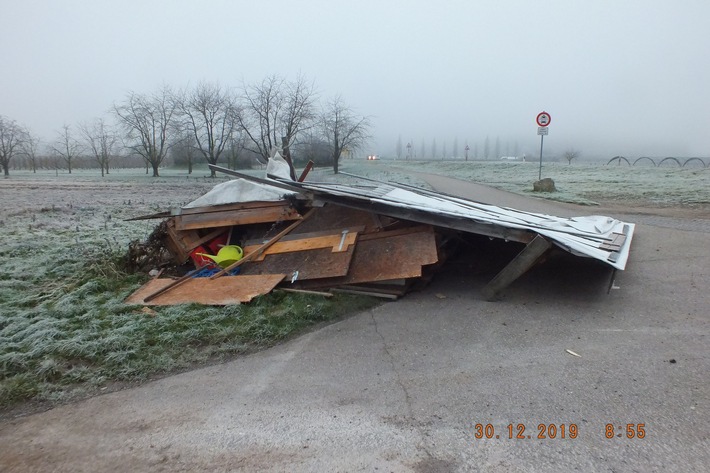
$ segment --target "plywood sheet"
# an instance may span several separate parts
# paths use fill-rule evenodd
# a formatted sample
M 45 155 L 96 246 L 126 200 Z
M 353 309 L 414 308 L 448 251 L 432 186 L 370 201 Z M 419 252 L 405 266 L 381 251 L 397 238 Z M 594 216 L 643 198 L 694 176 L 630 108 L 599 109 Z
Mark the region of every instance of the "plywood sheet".
M 144 298 L 156 292 L 172 283 L 173 279 L 154 279 L 145 284 L 126 299 L 124 303 L 133 304 L 156 305 L 171 305 L 191 303 L 196 303 L 208 305 L 228 305 L 249 302 L 256 296 L 269 293 L 286 276 L 282 274 L 266 274 L 264 275 L 249 275 L 225 276 L 212 280 L 208 278 L 192 278 L 162 294 L 148 302 L 144 302 Z
M 383 232 L 361 237 L 357 242 L 350 268 L 346 276 L 327 280 L 307 281 L 297 287 L 305 288 L 326 287 L 417 277 L 422 275 L 422 266 L 436 263 L 438 258 L 435 234 L 432 227 L 420 226 L 405 230 L 401 229 L 390 232 Z
M 421 266 L 438 262 L 437 249 L 435 235 L 431 227 L 420 227 L 420 231 L 413 233 L 395 234 L 387 237 L 387 232 L 381 232 L 376 239 L 367 239 L 358 243 L 351 267 L 344 284 L 352 284 L 421 276 Z
M 294 234 L 299 233 L 304 233 L 328 230 L 330 229 L 334 230 L 357 226 L 363 227 L 365 232 L 376 231 L 383 225 L 378 216 L 370 212 L 354 209 L 333 204 L 328 204 L 323 207 L 317 208 L 315 213 L 308 222 L 304 222 Z
M 347 275 L 356 245 L 350 245 L 346 251 L 332 253 L 331 248 L 323 248 L 269 255 L 265 257 L 263 261 L 252 261 L 242 265 L 240 274 L 263 274 L 282 273 L 287 275 L 286 279 L 290 281 L 295 275 L 296 280 L 307 280 L 311 279 L 341 277 Z

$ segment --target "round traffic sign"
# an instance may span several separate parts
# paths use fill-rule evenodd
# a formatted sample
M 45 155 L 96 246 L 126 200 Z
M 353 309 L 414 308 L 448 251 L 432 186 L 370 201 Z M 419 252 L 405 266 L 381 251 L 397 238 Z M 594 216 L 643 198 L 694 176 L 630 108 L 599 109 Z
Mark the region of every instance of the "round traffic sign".
M 546 127 L 550 124 L 551 120 L 550 114 L 546 113 L 548 112 L 543 111 L 537 115 L 536 120 L 538 126 L 542 127 Z

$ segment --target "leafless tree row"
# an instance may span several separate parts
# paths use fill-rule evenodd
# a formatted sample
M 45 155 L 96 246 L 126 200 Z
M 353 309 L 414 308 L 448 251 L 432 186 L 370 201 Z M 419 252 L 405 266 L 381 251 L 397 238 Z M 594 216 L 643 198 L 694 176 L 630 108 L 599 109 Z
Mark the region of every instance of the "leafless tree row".
M 266 164 L 275 149 L 281 149 L 287 156 L 293 154 L 302 160 L 315 159 L 320 164 L 330 164 L 337 173 L 339 160 L 363 146 L 369 136 L 370 123 L 368 118 L 357 114 L 339 96 L 321 105 L 314 84 L 302 76 L 290 81 L 275 74 L 255 84 L 244 84 L 238 90 L 215 83 L 202 83 L 176 91 L 165 85 L 150 93 L 129 92 L 124 98 L 113 105 L 108 117 L 97 118 L 88 123 L 79 124 L 76 131 L 66 123 L 53 140 L 45 145 L 45 153 L 52 155 L 55 168 L 61 167 L 71 173 L 80 158 L 90 157 L 100 167 L 102 176 L 110 172 L 113 161 L 119 156 L 139 156 L 148 172 L 156 176 L 170 154 L 186 163 L 190 173 L 197 159 L 210 164 L 227 163 L 231 168 L 248 158 L 254 163 Z M 35 173 L 40 162 L 41 140 L 11 119 L 0 116 L 0 160 L 5 176 L 9 175 L 10 161 L 20 157 Z

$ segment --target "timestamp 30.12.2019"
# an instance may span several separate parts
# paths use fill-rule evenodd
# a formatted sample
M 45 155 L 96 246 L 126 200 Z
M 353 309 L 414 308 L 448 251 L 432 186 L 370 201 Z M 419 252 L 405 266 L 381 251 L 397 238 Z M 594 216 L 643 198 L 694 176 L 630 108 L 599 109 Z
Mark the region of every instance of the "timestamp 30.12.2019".
M 577 424 L 573 423 L 565 424 L 545 423 L 533 424 L 536 428 L 530 427 L 523 423 L 513 423 L 497 428 L 492 424 L 475 423 L 474 428 L 474 438 L 479 440 L 488 439 L 569 439 L 573 440 L 579 438 L 581 432 Z M 603 429 L 595 429 L 600 434 L 609 439 L 617 438 L 642 439 L 646 437 L 646 425 L 642 423 L 636 424 L 606 423 Z

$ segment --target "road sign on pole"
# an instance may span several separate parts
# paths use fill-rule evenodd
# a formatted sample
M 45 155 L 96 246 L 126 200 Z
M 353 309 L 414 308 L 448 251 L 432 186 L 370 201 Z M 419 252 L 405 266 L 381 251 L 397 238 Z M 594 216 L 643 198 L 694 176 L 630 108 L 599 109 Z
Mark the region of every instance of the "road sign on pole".
M 551 117 L 547 112 L 543 111 L 537 115 L 536 120 L 538 126 L 542 127 L 546 127 L 550 124 L 551 120 Z
M 548 135 L 548 127 L 551 121 L 551 117 L 549 113 L 543 111 L 538 114 L 536 118 L 536 122 L 538 125 L 538 130 L 537 134 L 541 136 L 540 158 L 539 167 L 539 180 L 541 180 L 542 159 L 543 147 L 544 136 Z

